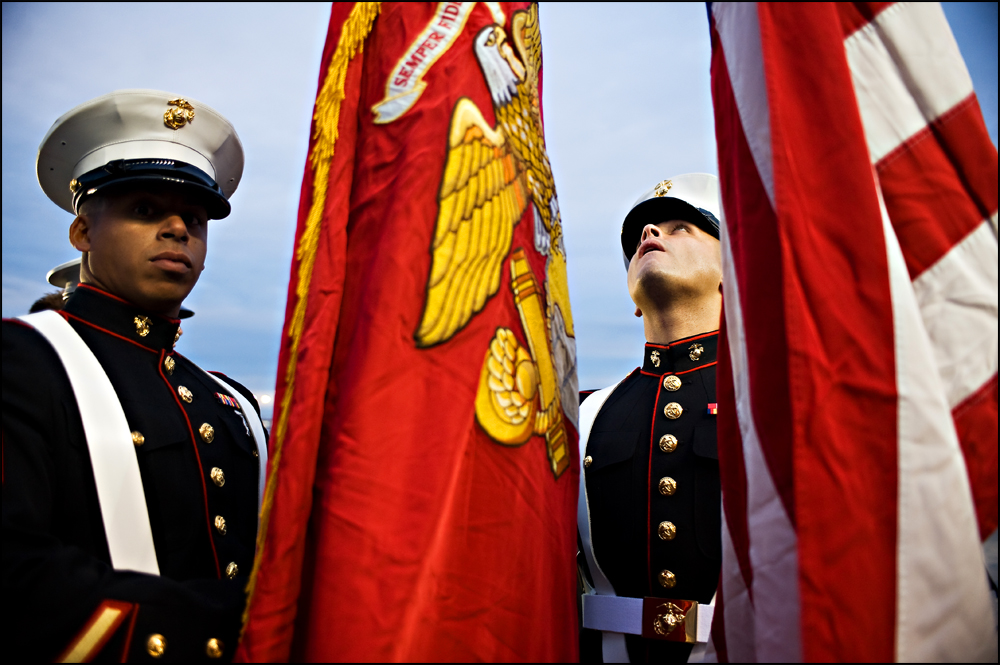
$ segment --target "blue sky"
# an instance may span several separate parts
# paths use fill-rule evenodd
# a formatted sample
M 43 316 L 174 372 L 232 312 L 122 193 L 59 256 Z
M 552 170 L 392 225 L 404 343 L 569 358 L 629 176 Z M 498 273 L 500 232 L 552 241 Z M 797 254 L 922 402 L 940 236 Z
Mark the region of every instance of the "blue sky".
M 46 199 L 35 181 L 34 164 L 38 144 L 56 117 L 83 101 L 120 88 L 155 88 L 190 96 L 214 106 L 235 124 L 247 151 L 246 171 L 229 219 L 213 223 L 208 269 L 186 305 L 197 311 L 177 348 L 207 368 L 225 371 L 262 395 L 273 391 L 300 185 L 319 64 L 329 13 L 329 4 L 3 4 L 2 314 L 7 317 L 24 313 L 35 298 L 50 289 L 43 280 L 48 268 L 75 257 L 66 237 L 71 217 Z M 633 317 L 618 246 L 620 221 L 638 195 L 663 178 L 690 171 L 717 172 L 709 84 L 710 49 L 704 4 L 541 4 L 541 21 L 545 62 L 544 104 L 547 139 L 565 226 L 571 295 L 577 331 L 581 387 L 596 388 L 616 381 L 638 364 L 643 336 L 641 322 Z M 997 141 L 997 3 L 946 3 L 945 10 L 970 70 L 994 145 Z

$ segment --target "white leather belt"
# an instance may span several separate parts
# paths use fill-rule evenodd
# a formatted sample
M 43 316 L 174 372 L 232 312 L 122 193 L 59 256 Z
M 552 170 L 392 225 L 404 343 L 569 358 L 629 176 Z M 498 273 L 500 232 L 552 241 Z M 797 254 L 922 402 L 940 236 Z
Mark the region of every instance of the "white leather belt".
M 617 633 L 640 635 L 646 638 L 688 643 L 707 643 L 710 637 L 714 606 L 688 601 L 657 598 L 636 598 L 594 594 L 583 594 L 582 599 L 584 628 Z

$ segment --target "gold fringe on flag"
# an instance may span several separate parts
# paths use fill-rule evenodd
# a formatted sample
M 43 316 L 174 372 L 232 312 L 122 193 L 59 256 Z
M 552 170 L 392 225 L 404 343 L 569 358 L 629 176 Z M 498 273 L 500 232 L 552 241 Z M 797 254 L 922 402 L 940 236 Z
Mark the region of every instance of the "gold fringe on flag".
M 341 105 L 345 97 L 345 84 L 348 67 L 352 59 L 363 50 L 363 46 L 380 11 L 381 2 L 357 2 L 343 25 L 337 47 L 330 61 L 324 81 L 316 100 L 314 115 L 315 124 L 312 149 L 309 159 L 313 174 L 312 202 L 295 256 L 299 263 L 295 305 L 288 331 L 291 342 L 281 409 L 274 430 L 275 443 L 271 460 L 271 468 L 261 509 L 254 564 L 246 590 L 248 601 L 243 616 L 243 628 L 245 629 L 263 555 L 264 545 L 277 482 L 277 474 L 287 427 L 289 409 L 292 401 L 299 346 L 304 327 L 308 295 L 319 242 L 327 194 L 329 174 L 337 140 Z

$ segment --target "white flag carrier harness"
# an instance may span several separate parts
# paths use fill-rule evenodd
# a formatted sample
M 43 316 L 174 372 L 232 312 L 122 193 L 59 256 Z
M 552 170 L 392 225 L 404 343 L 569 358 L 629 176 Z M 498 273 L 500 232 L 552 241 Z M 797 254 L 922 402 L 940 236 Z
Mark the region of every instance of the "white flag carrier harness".
M 159 575 L 159 571 L 138 462 L 129 426 L 119 399 L 107 375 L 92 351 L 65 319 L 53 310 L 17 317 L 38 331 L 51 345 L 57 353 L 69 378 L 82 421 L 90 457 L 112 565 L 116 569 Z M 212 374 L 205 372 L 238 402 L 247 422 L 259 455 L 258 513 L 265 486 L 267 459 L 267 449 L 262 422 L 250 401 L 226 382 Z

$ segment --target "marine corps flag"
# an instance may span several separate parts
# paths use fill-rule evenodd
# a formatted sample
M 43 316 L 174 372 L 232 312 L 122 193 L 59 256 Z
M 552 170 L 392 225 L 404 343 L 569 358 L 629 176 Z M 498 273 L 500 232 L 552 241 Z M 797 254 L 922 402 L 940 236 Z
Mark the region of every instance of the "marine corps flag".
M 997 527 L 997 260 L 998 158 L 961 55 L 938 3 L 711 3 L 712 81 L 723 210 L 724 320 L 719 356 L 719 446 L 724 512 L 722 580 L 712 637 L 721 660 L 764 662 L 997 661 L 996 632 L 980 541 Z
M 562 224 L 544 139 L 540 102 L 542 65 L 537 6 L 524 3 L 334 3 L 323 58 L 310 147 L 303 185 L 279 370 L 271 466 L 240 658 L 257 661 L 574 660 L 577 652 L 576 602 L 577 400 L 574 327 L 568 297 Z

